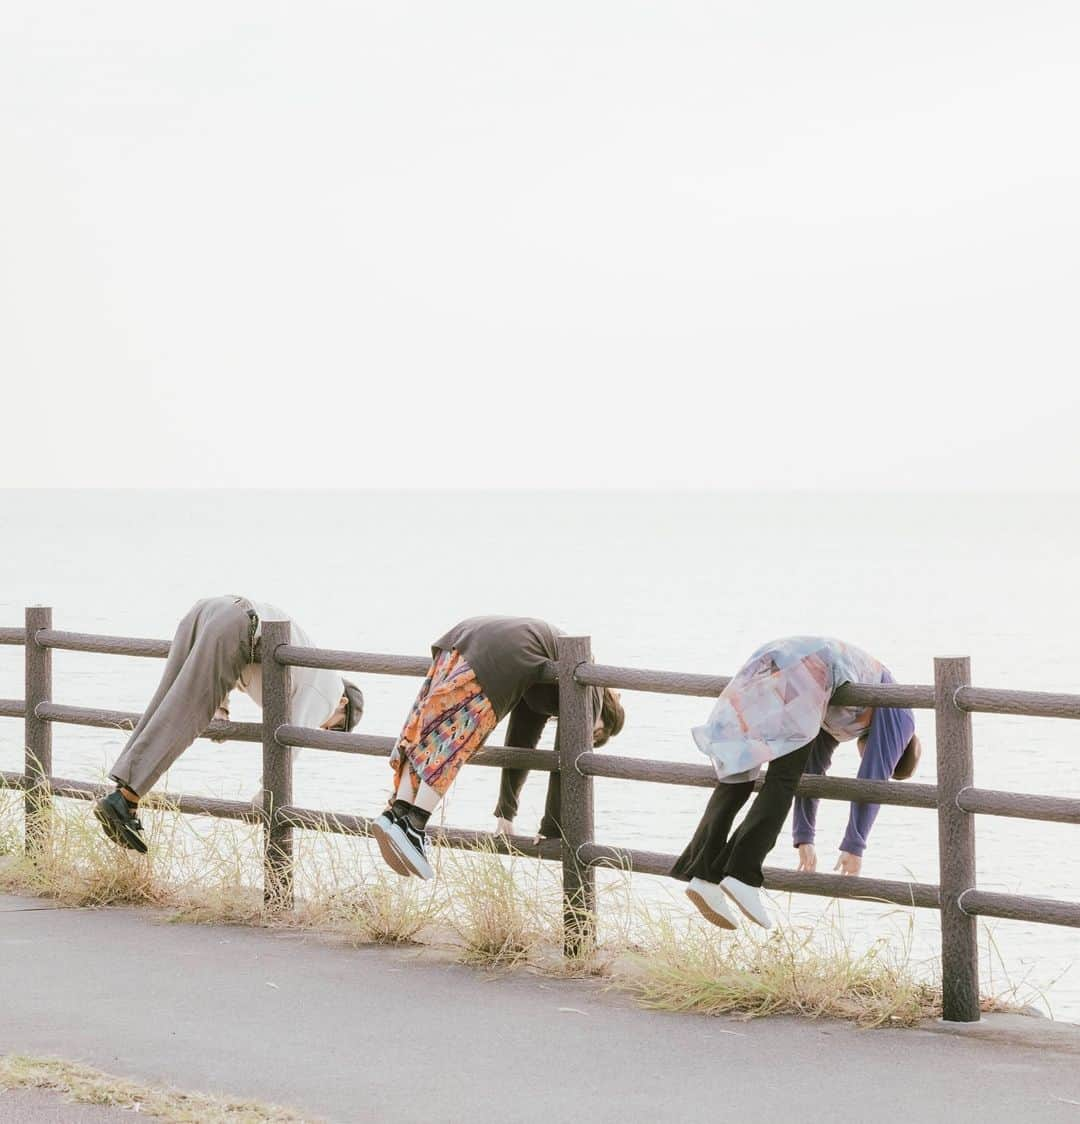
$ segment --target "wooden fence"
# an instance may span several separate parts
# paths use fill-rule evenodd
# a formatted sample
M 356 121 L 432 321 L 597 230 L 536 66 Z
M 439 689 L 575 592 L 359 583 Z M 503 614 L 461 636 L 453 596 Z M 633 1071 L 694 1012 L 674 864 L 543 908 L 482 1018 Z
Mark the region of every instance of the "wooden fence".
M 1080 719 L 1080 696 L 972 687 L 968 658 L 936 658 L 934 685 L 845 686 L 833 698 L 838 704 L 932 709 L 936 712 L 937 785 L 803 776 L 798 793 L 826 799 L 937 809 L 940 877 L 938 885 L 765 868 L 765 886 L 771 890 L 893 903 L 941 911 L 943 1006 L 945 1020 L 979 1020 L 977 917 L 985 916 L 1080 927 L 1080 903 L 982 891 L 975 886 L 975 814 L 1080 824 L 1080 799 L 979 789 L 973 784 L 972 712 Z M 470 764 L 561 772 L 564 838 L 535 845 L 528 839 L 451 828 L 433 832 L 440 845 L 465 848 L 488 847 L 562 862 L 565 950 L 576 956 L 592 940 L 596 866 L 613 864 L 641 873 L 667 874 L 676 856 L 596 843 L 594 837 L 593 784 L 596 777 L 711 788 L 716 782 L 711 766 L 594 753 L 587 689 L 592 686 L 705 697 L 716 697 L 729 680 L 721 677 L 626 668 L 592 663 L 589 638 L 563 637 L 546 679 L 558 683 L 560 752 L 491 746 L 472 757 Z M 373 756 L 387 756 L 394 738 L 302 728 L 291 724 L 288 702 L 291 667 L 321 668 L 370 674 L 424 676 L 429 659 L 293 646 L 289 622 L 262 622 L 263 710 L 261 723 L 213 722 L 202 736 L 262 743 L 264 804 L 260 812 L 247 803 L 183 795 L 170 796 L 181 812 L 260 822 L 264 824 L 264 893 L 268 903 L 291 909 L 293 829 L 316 829 L 355 835 L 369 835 L 369 819 L 294 806 L 290 746 Z M 52 725 L 57 723 L 130 730 L 139 714 L 59 704 L 52 699 L 52 653 L 54 649 L 162 658 L 168 655 L 168 641 L 54 631 L 50 607 L 29 607 L 23 628 L 0 628 L 0 644 L 25 646 L 25 699 L 0 699 L 0 715 L 25 721 L 25 766 L 22 773 L 0 772 L 0 785 L 24 790 L 27 850 L 48 846 L 52 796 L 94 800 L 108 787 L 52 776 Z

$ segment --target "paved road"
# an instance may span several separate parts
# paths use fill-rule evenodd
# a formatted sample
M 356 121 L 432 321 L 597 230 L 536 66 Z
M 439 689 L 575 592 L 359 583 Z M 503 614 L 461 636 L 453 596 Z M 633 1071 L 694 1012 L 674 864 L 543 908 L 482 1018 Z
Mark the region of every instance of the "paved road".
M 805 1124 L 861 1119 L 887 1122 L 1063 1121 L 1080 1124 L 1080 1031 L 1035 1019 L 999 1018 L 972 1030 L 860 1031 L 839 1023 L 770 1018 L 753 1022 L 646 1012 L 592 982 L 553 980 L 525 973 L 496 977 L 412 951 L 372 947 L 349 949 L 306 935 L 236 927 L 169 925 L 144 910 L 26 909 L 42 903 L 0 896 L 0 1051 L 63 1057 L 137 1080 L 286 1104 L 333 1122 L 451 1122 L 489 1119 L 498 1124 L 554 1124 L 580 1116 L 592 1124 L 731 1119 L 757 1122 L 796 1119 Z

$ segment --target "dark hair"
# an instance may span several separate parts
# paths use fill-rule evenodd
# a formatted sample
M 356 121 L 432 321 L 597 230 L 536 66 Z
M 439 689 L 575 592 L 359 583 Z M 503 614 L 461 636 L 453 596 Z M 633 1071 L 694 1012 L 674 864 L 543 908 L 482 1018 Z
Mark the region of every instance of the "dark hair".
M 343 680 L 343 696 L 346 701 L 345 730 L 350 731 L 357 725 L 363 713 L 364 705 L 364 700 L 362 692 L 358 686 L 347 680 Z
M 917 736 L 913 734 L 906 747 L 893 770 L 892 777 L 896 780 L 905 780 L 910 778 L 915 772 L 921 757 L 921 744 Z
M 601 730 L 594 734 L 594 747 L 601 747 L 612 737 L 617 736 L 621 731 L 625 722 L 625 713 L 618 695 L 610 688 L 604 688 L 602 693 L 601 718 Z

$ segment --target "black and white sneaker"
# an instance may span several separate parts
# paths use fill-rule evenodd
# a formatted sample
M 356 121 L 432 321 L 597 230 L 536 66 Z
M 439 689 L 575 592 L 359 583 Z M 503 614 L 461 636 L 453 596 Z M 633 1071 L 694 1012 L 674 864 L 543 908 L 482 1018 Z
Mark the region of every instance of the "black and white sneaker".
M 412 875 L 413 871 L 399 855 L 395 847 L 390 840 L 390 832 L 395 818 L 391 810 L 387 809 L 371 823 L 372 835 L 375 839 L 385 862 L 399 875 L 408 876 Z
M 109 839 L 121 846 L 145 854 L 149 849 L 142 835 L 143 831 L 142 824 L 134 812 L 135 805 L 129 804 L 120 791 L 116 790 L 95 803 L 94 812 Z
M 393 853 L 397 859 L 407 867 L 409 872 L 427 880 L 433 878 L 434 873 L 426 854 L 426 833 L 413 827 L 407 818 L 396 815 L 392 810 L 388 810 L 374 822 L 373 829 L 382 851 L 384 843 Z M 384 857 L 388 853 L 384 850 Z

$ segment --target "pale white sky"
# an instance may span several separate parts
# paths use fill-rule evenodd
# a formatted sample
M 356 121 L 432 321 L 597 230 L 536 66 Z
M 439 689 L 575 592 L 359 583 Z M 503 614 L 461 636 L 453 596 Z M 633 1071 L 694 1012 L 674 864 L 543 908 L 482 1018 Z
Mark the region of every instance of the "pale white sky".
M 11 0 L 0 8 L 0 372 L 4 410 L 0 484 L 15 486 L 693 486 L 745 488 L 1080 488 L 1077 310 L 1080 306 L 1079 7 L 1074 3 L 847 3 L 423 2 L 358 3 L 113 0 L 105 4 Z

